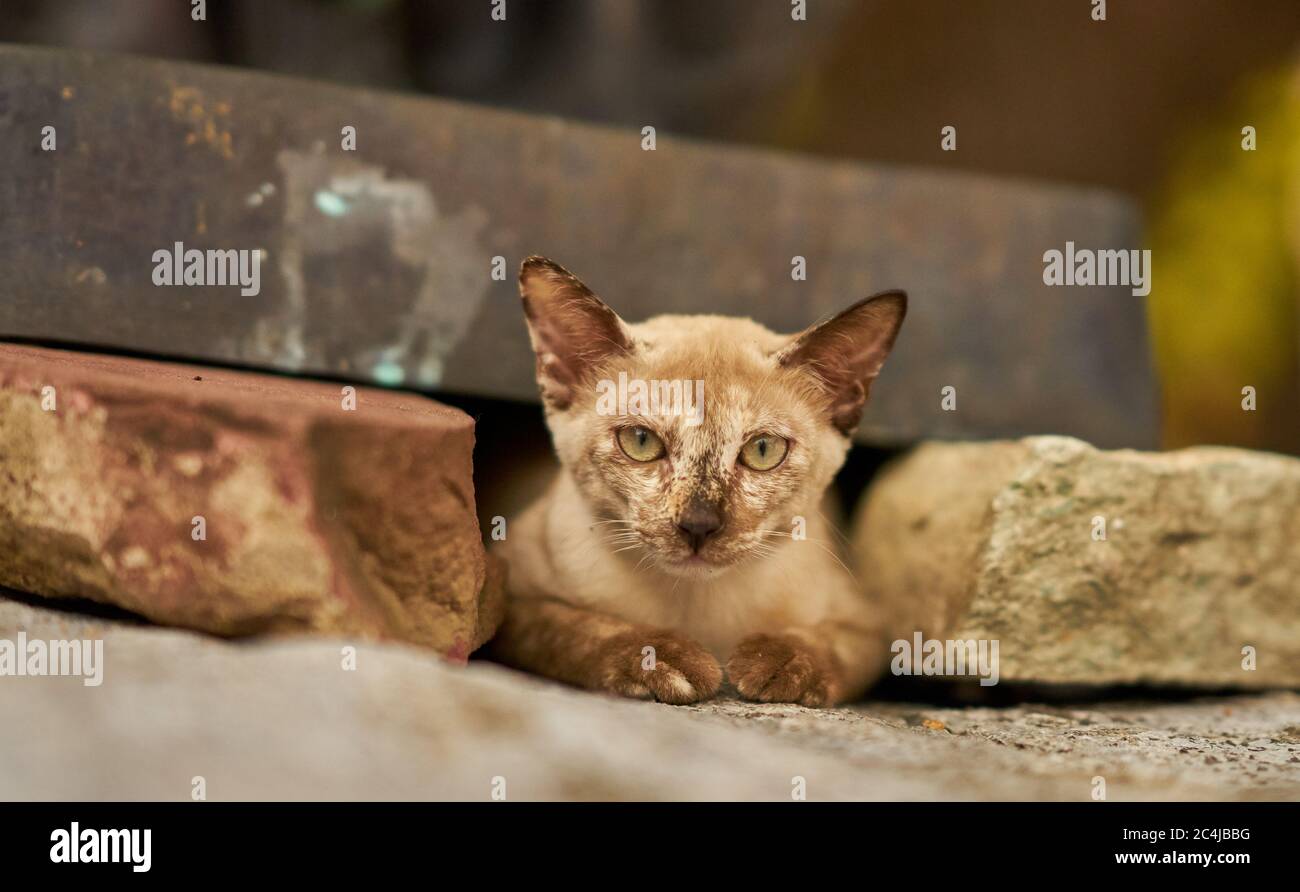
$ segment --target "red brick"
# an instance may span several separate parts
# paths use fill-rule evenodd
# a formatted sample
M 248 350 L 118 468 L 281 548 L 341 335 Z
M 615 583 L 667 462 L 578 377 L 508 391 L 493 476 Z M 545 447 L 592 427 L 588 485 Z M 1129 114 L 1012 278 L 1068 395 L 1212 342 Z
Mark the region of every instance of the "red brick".
M 155 621 L 225 635 L 306 631 L 412 642 L 461 660 L 491 634 L 500 616 L 501 572 L 489 573 L 474 509 L 472 478 L 473 420 L 460 411 L 412 394 L 356 387 L 355 410 L 344 410 L 343 385 L 0 343 L 0 583 L 47 597 L 83 597 L 120 606 Z M 206 540 L 195 540 L 193 518 L 206 522 Z M 54 410 L 41 405 L 46 387 L 53 387 Z

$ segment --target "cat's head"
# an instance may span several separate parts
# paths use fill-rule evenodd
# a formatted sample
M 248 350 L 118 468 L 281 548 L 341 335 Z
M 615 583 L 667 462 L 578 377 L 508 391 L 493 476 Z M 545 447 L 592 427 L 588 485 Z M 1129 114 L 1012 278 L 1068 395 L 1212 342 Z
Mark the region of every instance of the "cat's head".
M 816 511 L 823 493 L 842 464 L 871 385 L 890 350 L 905 314 L 906 295 L 891 291 L 861 301 L 829 320 L 794 336 L 777 334 L 750 320 L 718 316 L 659 316 L 634 325 L 625 322 L 573 275 L 546 258 L 530 257 L 521 267 L 520 288 L 536 361 L 538 382 L 557 453 L 591 507 L 600 531 L 610 547 L 674 575 L 713 576 L 748 558 L 765 555 L 790 538 L 799 517 Z

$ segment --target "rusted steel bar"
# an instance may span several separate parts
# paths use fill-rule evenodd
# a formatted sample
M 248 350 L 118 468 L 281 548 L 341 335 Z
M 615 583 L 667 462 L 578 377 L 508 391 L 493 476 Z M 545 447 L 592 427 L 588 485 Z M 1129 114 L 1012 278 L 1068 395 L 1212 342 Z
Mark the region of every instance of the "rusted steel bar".
M 0 54 L 0 265 L 5 270 L 0 334 L 102 346 L 444 392 L 534 399 L 533 362 L 518 306 L 513 269 L 524 255 L 543 252 L 573 269 L 628 320 L 668 311 L 745 314 L 777 329 L 796 330 L 873 291 L 900 286 L 911 294 L 911 315 L 859 435 L 875 442 L 1064 432 L 1107 446 L 1154 446 L 1158 425 L 1143 302 L 1126 287 L 1049 287 L 1043 282 L 1044 252 L 1070 243 L 1094 249 L 1139 248 L 1139 222 L 1131 203 L 1101 192 L 807 158 L 671 138 L 659 132 L 655 150 L 643 150 L 642 134 L 423 98 L 335 87 L 241 71 L 86 53 L 3 47 Z M 231 285 L 199 288 L 155 283 L 157 251 L 170 252 L 181 250 L 260 250 L 258 293 Z M 56 150 L 41 150 L 46 125 L 55 128 Z M 356 151 L 343 149 L 343 128 L 355 127 Z M 956 411 L 944 410 L 942 391 L 955 387 Z M 806 281 L 793 277 L 797 257 L 806 263 Z

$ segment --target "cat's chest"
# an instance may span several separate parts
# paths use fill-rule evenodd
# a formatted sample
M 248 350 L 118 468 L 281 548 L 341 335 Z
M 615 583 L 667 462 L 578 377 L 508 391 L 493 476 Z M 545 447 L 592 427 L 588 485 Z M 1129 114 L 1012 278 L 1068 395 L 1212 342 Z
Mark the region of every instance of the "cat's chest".
M 773 573 L 700 581 L 684 579 L 651 579 L 626 580 L 620 585 L 588 589 L 586 600 L 595 608 L 631 621 L 675 630 L 698 642 L 722 661 L 729 657 L 741 640 L 753 634 L 778 632 L 794 627 L 811 625 L 826 619 L 834 581 L 805 577 L 806 582 L 796 585 L 788 574 Z

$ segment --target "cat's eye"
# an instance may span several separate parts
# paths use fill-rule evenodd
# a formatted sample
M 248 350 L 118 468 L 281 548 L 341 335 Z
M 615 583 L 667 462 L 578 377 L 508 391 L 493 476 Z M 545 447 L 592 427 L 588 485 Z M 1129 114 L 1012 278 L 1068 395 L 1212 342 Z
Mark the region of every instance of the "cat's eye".
M 635 426 L 620 429 L 617 434 L 617 439 L 621 449 L 629 458 L 639 462 L 649 462 L 662 458 L 666 451 L 663 441 L 653 432 L 643 427 Z
M 788 450 L 788 442 L 783 438 L 770 434 L 761 434 L 750 439 L 741 450 L 739 457 L 742 463 L 753 470 L 762 471 L 772 470 L 782 462 Z

